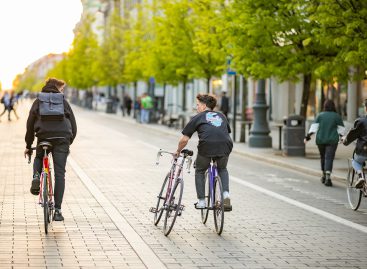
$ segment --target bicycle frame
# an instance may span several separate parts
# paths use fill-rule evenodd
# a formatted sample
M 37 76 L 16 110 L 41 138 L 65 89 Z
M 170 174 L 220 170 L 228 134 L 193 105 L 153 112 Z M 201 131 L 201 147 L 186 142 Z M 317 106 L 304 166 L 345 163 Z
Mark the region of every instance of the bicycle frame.
M 209 207 L 207 208 L 213 208 L 214 198 L 214 180 L 218 173 L 215 161 L 212 160 L 208 169 L 209 179 L 209 185 L 210 201 L 210 205 L 206 205 Z
M 43 189 L 45 183 L 47 188 L 48 187 L 48 198 L 49 205 L 53 205 L 53 191 L 52 184 L 51 171 L 49 163 L 49 155 L 47 152 L 47 147 L 43 147 L 44 153 L 43 159 L 42 162 L 43 165 L 41 174 L 40 179 L 40 185 L 39 200 L 39 204 L 43 205 L 44 200 L 43 193 Z M 46 183 L 45 180 L 45 176 L 46 178 Z

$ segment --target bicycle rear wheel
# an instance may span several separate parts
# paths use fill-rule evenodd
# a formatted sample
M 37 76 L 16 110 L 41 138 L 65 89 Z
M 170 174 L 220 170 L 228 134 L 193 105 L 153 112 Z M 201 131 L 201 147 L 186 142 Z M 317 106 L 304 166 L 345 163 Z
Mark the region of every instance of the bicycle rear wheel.
M 43 176 L 43 191 L 42 189 L 43 195 L 43 199 L 42 203 L 44 216 L 44 223 L 45 233 L 48 234 L 48 225 L 50 221 L 49 216 L 48 196 L 48 180 L 47 182 L 48 177 L 47 173 L 43 173 L 42 178 Z
M 166 208 L 165 207 L 166 212 L 163 230 L 164 230 L 164 235 L 167 236 L 171 231 L 175 223 L 178 214 L 181 209 L 181 203 L 183 191 L 184 184 L 182 179 L 178 178 L 173 188 L 172 193 L 172 194 L 169 200 L 167 200 L 165 204 Z
M 158 198 L 156 206 L 154 213 L 154 225 L 158 225 L 159 222 L 162 216 L 164 210 L 163 207 L 164 203 L 166 199 L 166 196 L 168 184 L 169 175 L 171 175 L 168 173 L 165 178 L 162 185 L 160 192 L 157 198 Z
M 210 176 L 208 172 L 208 170 L 205 174 L 205 192 L 207 193 L 207 197 L 206 195 L 205 197 L 207 208 L 205 209 L 201 209 L 201 215 L 202 223 L 205 224 L 206 224 L 208 217 L 209 213 L 210 201 Z
M 216 176 L 214 180 L 214 204 L 213 202 L 214 218 L 215 228 L 218 235 L 222 234 L 224 222 L 224 211 L 223 196 L 222 185 L 221 180 L 219 176 Z
M 357 189 L 355 188 L 355 184 L 357 180 L 357 175 L 352 167 L 351 166 L 348 170 L 347 181 L 347 191 L 348 201 L 351 208 L 356 211 L 359 207 L 361 202 L 362 193 L 361 189 Z

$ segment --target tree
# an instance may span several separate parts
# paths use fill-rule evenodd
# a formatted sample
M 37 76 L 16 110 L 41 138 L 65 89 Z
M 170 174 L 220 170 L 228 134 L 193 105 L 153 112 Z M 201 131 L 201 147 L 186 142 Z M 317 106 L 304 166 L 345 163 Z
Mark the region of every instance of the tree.
M 322 63 L 325 59 L 335 56 L 336 53 L 334 49 L 323 45 L 315 36 L 315 29 L 320 26 L 314 21 L 310 20 L 317 7 L 312 1 L 296 0 L 259 0 L 255 1 L 249 0 L 235 0 L 231 8 L 229 26 L 230 24 L 231 32 L 229 39 L 236 69 L 245 75 L 257 78 L 267 78 L 272 76 L 276 76 L 281 80 L 297 80 L 300 73 L 304 75 L 304 83 L 301 110 L 301 115 L 306 116 L 312 76 L 318 75 L 314 72 Z
M 96 36 L 92 29 L 91 24 L 93 19 L 89 14 L 79 25 L 78 29 L 76 30 L 75 37 L 73 41 L 72 49 L 68 53 L 67 75 L 69 82 L 70 86 L 80 89 L 87 89 L 92 86 L 96 84 L 94 71 L 95 69 L 98 44 Z

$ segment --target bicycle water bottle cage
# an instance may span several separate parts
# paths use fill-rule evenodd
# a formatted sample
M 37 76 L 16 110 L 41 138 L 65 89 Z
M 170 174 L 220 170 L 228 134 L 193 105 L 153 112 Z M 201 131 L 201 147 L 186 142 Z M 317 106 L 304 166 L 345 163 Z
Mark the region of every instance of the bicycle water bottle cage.
M 192 151 L 188 149 L 184 149 L 180 152 L 183 154 L 189 156 L 193 156 L 193 151 Z

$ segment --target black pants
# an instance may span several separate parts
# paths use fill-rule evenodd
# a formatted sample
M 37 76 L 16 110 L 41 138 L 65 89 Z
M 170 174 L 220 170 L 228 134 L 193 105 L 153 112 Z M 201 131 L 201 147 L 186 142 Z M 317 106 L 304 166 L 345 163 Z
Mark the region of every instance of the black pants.
M 337 149 L 338 144 L 319 144 L 318 147 L 320 155 L 321 166 L 321 170 L 324 172 L 329 171 L 331 174 L 333 167 L 333 162 L 335 157 L 335 153 Z
M 53 146 L 51 150 L 52 154 L 54 171 L 55 177 L 54 196 L 55 204 L 55 208 L 60 209 L 62 203 L 65 187 L 65 168 L 70 145 L 68 141 L 64 139 L 54 140 L 50 141 Z M 44 152 L 43 148 L 37 147 L 35 159 L 34 158 L 33 170 L 34 174 L 38 173 L 41 174 L 42 170 L 42 163 Z
M 200 199 L 204 199 L 205 197 L 205 173 L 206 171 L 209 167 L 211 159 L 211 157 L 208 157 L 202 156 L 198 154 L 196 160 L 195 165 L 196 163 L 195 174 L 195 181 L 197 194 L 197 198 Z M 220 176 L 222 183 L 223 191 L 228 191 L 229 193 L 229 176 L 227 168 L 228 158 L 228 156 L 223 156 L 221 157 L 216 157 L 215 159 L 217 163 L 217 167 L 219 176 Z

